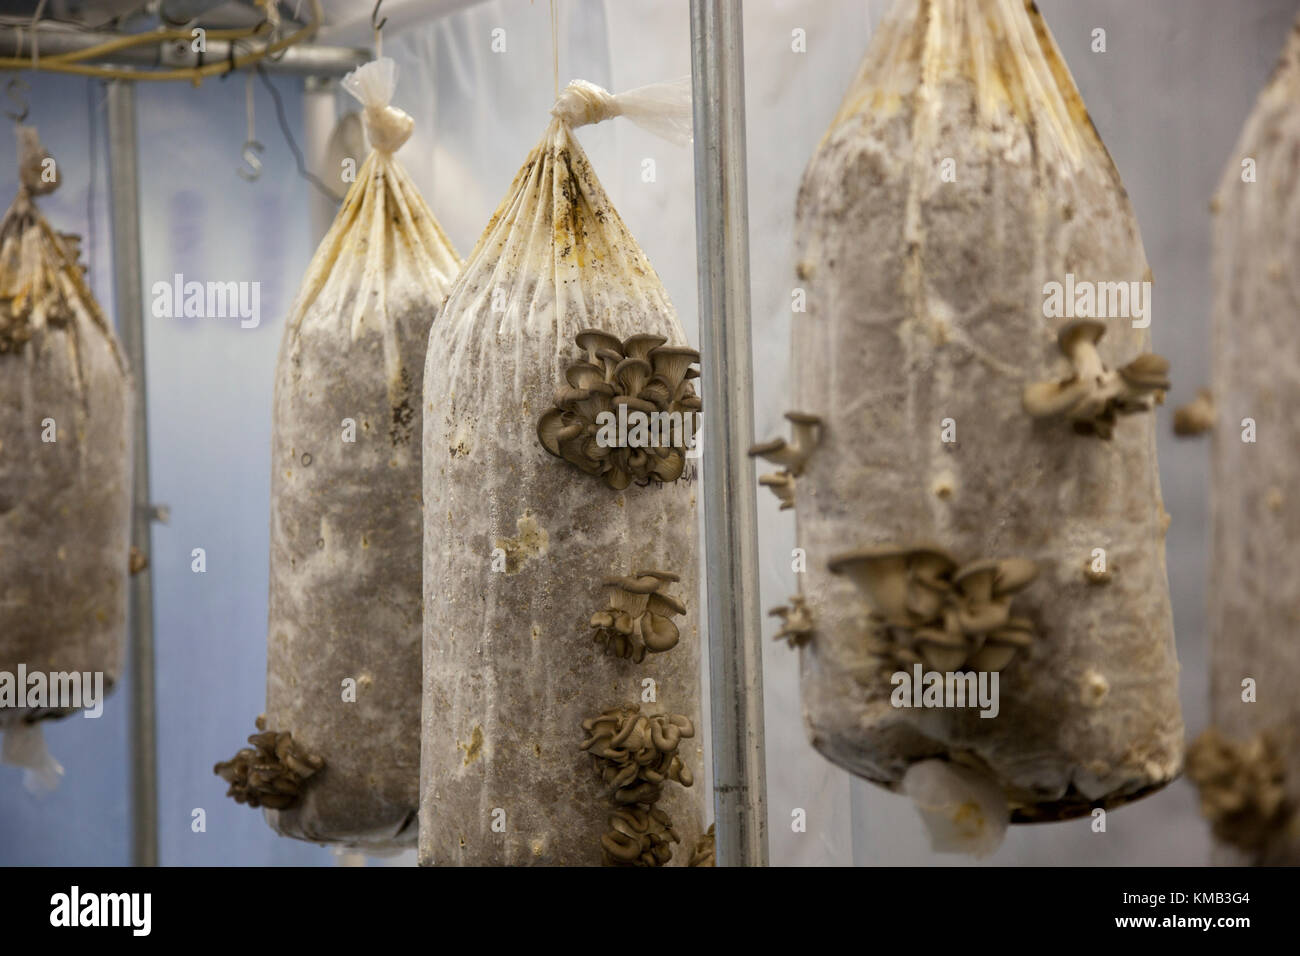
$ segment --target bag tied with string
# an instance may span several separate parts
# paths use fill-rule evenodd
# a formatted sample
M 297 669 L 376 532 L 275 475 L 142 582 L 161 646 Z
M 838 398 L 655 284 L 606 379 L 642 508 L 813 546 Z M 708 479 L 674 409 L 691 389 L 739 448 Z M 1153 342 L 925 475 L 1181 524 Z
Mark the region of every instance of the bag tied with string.
M 79 237 L 54 232 L 33 201 L 58 186 L 57 169 L 33 128 L 19 126 L 19 192 L 0 224 L 0 674 L 9 678 L 0 688 L 0 730 L 4 737 L 0 760 L 32 770 L 29 785 L 53 786 L 62 771 L 46 751 L 37 721 L 100 706 L 95 694 L 115 686 L 124 658 L 130 533 L 132 382 L 116 335 L 89 288 L 79 257 Z
M 807 292 L 807 315 L 793 323 L 792 376 L 797 457 L 763 445 L 753 451 L 784 466 L 796 512 L 798 544 L 808 553 L 800 605 L 802 695 L 809 738 L 826 758 L 860 776 L 913 798 L 941 850 L 990 853 L 1010 822 L 1058 821 L 1118 806 L 1168 784 L 1179 772 L 1183 733 L 1164 550 L 1165 526 L 1155 450 L 1153 408 L 1168 387 L 1168 362 L 1150 353 L 1151 333 L 1136 311 L 1151 278 L 1132 206 L 1046 25 L 1029 0 L 898 0 L 874 36 L 860 72 L 803 177 L 796 218 L 797 272 Z M 1098 295 L 1067 318 L 1047 296 L 1077 280 Z
M 658 85 L 618 96 L 579 81 L 561 94 L 542 140 L 531 152 L 468 260 L 431 335 L 425 373 L 425 593 L 420 860 L 423 865 L 580 864 L 685 865 L 701 832 L 704 800 L 699 704 L 696 488 L 692 479 L 697 352 L 689 348 L 675 311 L 648 260 L 610 202 L 572 130 L 619 114 L 682 141 L 689 135 L 689 84 Z M 627 414 L 676 416 L 686 430 L 646 444 L 599 434 L 598 417 Z
M 426 337 L 461 261 L 394 154 L 413 131 L 412 117 L 390 104 L 396 81 L 394 61 L 384 58 L 358 68 L 342 84 L 364 107 L 363 120 L 372 148 L 308 269 L 285 329 L 274 385 L 267 711 L 246 751 L 216 768 L 231 785 L 232 797 L 266 809 L 268 821 L 280 834 L 311 841 L 376 849 L 414 844 L 416 832 L 421 599 L 420 402 Z

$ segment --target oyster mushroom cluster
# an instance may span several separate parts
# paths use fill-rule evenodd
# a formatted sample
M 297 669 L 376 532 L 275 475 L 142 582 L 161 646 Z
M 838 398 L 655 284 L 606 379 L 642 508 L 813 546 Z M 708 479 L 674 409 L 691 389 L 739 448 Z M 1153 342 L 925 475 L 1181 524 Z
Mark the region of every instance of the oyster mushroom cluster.
M 555 390 L 553 406 L 538 421 L 537 434 L 546 451 L 603 480 L 613 490 L 623 490 L 632 483 L 675 482 L 685 470 L 686 452 L 693 447 L 697 414 L 703 405 L 691 381 L 698 377 L 699 352 L 690 348 L 667 345 L 664 336 L 640 333 L 623 340 L 603 330 L 584 329 L 574 339 L 585 355 L 565 370 L 566 383 Z M 626 435 L 618 436 L 618 421 L 626 420 Z
M 255 723 L 259 733 L 247 737 L 252 748 L 243 748 L 231 760 L 217 763 L 213 771 L 230 785 L 227 794 L 241 804 L 278 810 L 289 809 L 298 799 L 304 782 L 324 767 L 324 760 L 319 756 L 307 753 L 301 746 L 294 742 L 290 733 L 267 731 L 265 715 L 260 715 Z
M 930 545 L 902 546 L 887 544 L 833 556 L 827 564 L 831 573 L 847 575 L 868 599 L 871 611 L 867 648 L 874 655 L 907 666 L 920 663 L 932 671 L 1002 671 L 1020 651 L 1030 647 L 1036 634 L 1030 619 L 1011 616 L 1012 596 L 1035 580 L 1038 566 L 1026 559 L 980 560 L 960 565 L 944 550 Z
M 1291 813 L 1285 794 L 1285 767 L 1280 746 L 1271 734 L 1262 733 L 1245 742 L 1232 741 L 1212 728 L 1200 735 L 1188 748 L 1185 763 L 1187 775 L 1199 788 L 1202 811 L 1217 838 L 1248 852 L 1261 851 L 1284 826 Z
M 1072 423 L 1076 433 L 1094 435 L 1109 441 L 1119 415 L 1144 412 L 1163 402 L 1165 393 L 1169 388 L 1169 361 L 1154 353 L 1145 353 L 1117 370 L 1110 369 L 1101 359 L 1096 345 L 1105 333 L 1105 324 L 1095 319 L 1079 319 L 1066 324 L 1058 333 L 1058 346 L 1074 368 L 1072 374 L 1059 382 L 1040 382 L 1027 386 L 1022 396 L 1022 404 L 1026 412 L 1036 418 L 1062 416 Z
M 656 867 L 666 865 L 672 858 L 672 843 L 681 842 L 667 814 L 656 807 L 619 807 L 610 817 L 608 823 L 610 828 L 601 838 L 604 864 L 610 866 Z
M 765 487 L 769 487 L 781 502 L 781 511 L 794 508 L 796 480 L 802 473 L 809 457 L 820 441 L 822 420 L 818 416 L 790 411 L 785 416 L 793 425 L 793 441 L 788 443 L 782 437 L 751 446 L 747 453 L 752 457 L 759 457 L 782 468 L 780 472 L 760 476 L 759 483 Z
M 642 715 L 638 704 L 606 711 L 597 717 L 583 722 L 583 730 L 590 734 L 580 747 L 593 756 L 615 804 L 653 803 L 658 800 L 667 781 L 674 781 L 687 788 L 693 784 L 693 776 L 676 751 L 680 740 L 695 736 L 691 720 L 683 715 Z
M 660 866 L 672 860 L 671 843 L 679 840 L 666 813 L 654 807 L 663 794 L 663 787 L 669 780 L 690 788 L 694 778 L 676 751 L 681 740 L 695 736 L 691 719 L 681 715 L 641 715 L 639 705 L 614 708 L 583 722 L 582 729 L 589 735 L 580 748 L 591 754 L 607 787 L 616 813 L 610 818 L 610 830 L 600 838 L 606 864 Z
M 801 594 L 790 597 L 790 604 L 777 607 L 768 612 L 770 616 L 779 617 L 783 625 L 773 638 L 777 640 L 785 639 L 791 648 L 799 647 L 811 640 L 813 632 L 812 614 Z
M 671 618 L 686 613 L 685 605 L 671 596 L 660 592 L 661 586 L 679 581 L 679 575 L 658 571 L 639 571 L 633 576 L 605 578 L 603 584 L 609 588 L 608 606 L 591 617 L 590 625 L 596 629 L 595 640 L 604 646 L 607 653 L 640 663 L 650 653 L 660 653 L 672 649 L 679 641 L 679 629 Z

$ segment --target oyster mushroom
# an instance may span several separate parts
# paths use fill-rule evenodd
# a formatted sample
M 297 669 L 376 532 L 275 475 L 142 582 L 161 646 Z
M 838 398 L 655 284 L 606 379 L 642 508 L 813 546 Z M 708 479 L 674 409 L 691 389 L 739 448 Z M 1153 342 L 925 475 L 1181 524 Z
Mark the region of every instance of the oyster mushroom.
M 833 556 L 828 562 L 828 568 L 833 574 L 846 574 L 867 597 L 875 614 L 891 625 L 911 626 L 923 623 L 928 615 L 921 615 L 912 608 L 920 607 L 923 612 L 931 602 L 922 592 L 931 589 L 957 564 L 943 549 L 928 545 L 905 546 L 881 545 Z
M 606 578 L 603 583 L 610 589 L 607 607 L 593 614 L 589 622 L 595 630 L 595 641 L 603 645 L 607 653 L 639 663 L 649 653 L 662 653 L 672 649 L 679 642 L 680 632 L 672 617 L 687 613 L 685 605 L 673 597 L 658 590 L 665 584 L 678 582 L 679 577 L 669 572 L 651 570 L 638 572 L 635 576 Z
M 1195 400 L 1176 409 L 1173 424 L 1174 433 L 1180 437 L 1193 437 L 1212 430 L 1215 422 L 1215 409 L 1212 392 L 1208 389 L 1200 388 Z
M 881 545 L 832 557 L 828 565 L 832 573 L 848 575 L 863 593 L 872 612 L 864 647 L 874 656 L 908 666 L 919 662 L 932 670 L 947 672 L 962 670 L 1002 670 L 1018 652 L 1031 644 L 1035 633 L 1029 619 L 1011 617 L 1012 595 L 1028 586 L 1037 577 L 1037 564 L 1025 559 L 980 560 L 959 566 L 945 550 L 931 545 Z
M 793 508 L 795 500 L 795 479 L 801 475 L 808 459 L 819 443 L 822 421 L 818 416 L 794 411 L 786 413 L 785 418 L 791 422 L 793 434 L 791 444 L 780 438 L 752 445 L 747 452 L 752 457 L 759 457 L 783 468 L 781 472 L 760 476 L 760 484 L 771 488 L 780 500 L 782 510 Z
M 760 476 L 759 481 L 760 485 L 771 489 L 780 501 L 780 510 L 788 510 L 794 508 L 796 480 L 789 472 L 784 471 Z
M 230 760 L 217 763 L 213 771 L 230 785 L 227 794 L 238 803 L 278 810 L 287 809 L 297 802 L 304 782 L 324 767 L 324 759 L 302 749 L 293 739 L 291 733 L 266 730 L 265 715 L 260 715 L 255 722 L 259 732 L 246 738 L 253 748 L 243 748 Z
M 1101 359 L 1097 346 L 1105 331 L 1105 324 L 1095 319 L 1077 319 L 1066 324 L 1058 333 L 1058 347 L 1071 363 L 1074 373 L 1059 382 L 1041 382 L 1028 385 L 1022 395 L 1022 407 L 1034 418 L 1065 416 L 1081 434 L 1094 434 L 1103 439 L 1111 438 L 1117 415 L 1142 412 L 1163 401 L 1164 392 L 1171 386 L 1168 380 L 1169 362 L 1154 353 L 1144 353 L 1117 371 L 1109 369 Z
M 789 646 L 793 648 L 804 645 L 810 641 L 813 635 L 813 626 L 812 615 L 802 595 L 791 596 L 789 605 L 776 607 L 769 611 L 769 615 L 781 618 L 782 626 L 775 636 L 775 640 L 786 640 Z
M 602 351 L 608 351 L 614 353 L 621 360 L 621 342 L 617 336 L 602 330 L 589 328 L 580 331 L 575 337 L 576 344 L 587 353 L 587 362 L 598 367 L 605 368 L 599 360 Z

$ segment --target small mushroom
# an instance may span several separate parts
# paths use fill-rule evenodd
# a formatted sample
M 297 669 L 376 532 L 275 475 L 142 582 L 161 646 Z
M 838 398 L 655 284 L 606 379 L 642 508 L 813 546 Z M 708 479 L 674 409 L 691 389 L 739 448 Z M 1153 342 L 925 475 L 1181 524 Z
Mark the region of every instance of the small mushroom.
M 793 508 L 795 503 L 795 491 L 796 479 L 787 471 L 783 471 L 760 476 L 759 481 L 760 485 L 771 489 L 776 495 L 780 502 L 780 510 L 788 510 Z
M 1022 406 L 1029 415 L 1036 418 L 1063 416 L 1072 423 L 1077 432 L 1110 439 L 1118 415 L 1142 412 L 1163 401 L 1164 392 L 1171 386 L 1168 380 L 1169 362 L 1154 353 L 1144 353 L 1117 371 L 1109 369 L 1102 361 L 1096 345 L 1105 333 L 1105 324 L 1095 319 L 1078 319 L 1065 324 L 1058 334 L 1058 346 L 1073 366 L 1073 373 L 1062 381 L 1030 383 L 1022 393 Z
M 822 421 L 818 416 L 797 412 L 787 412 L 785 417 L 791 422 L 793 434 L 791 444 L 780 438 L 752 445 L 747 452 L 752 457 L 760 457 L 781 467 L 782 471 L 760 477 L 760 484 L 772 489 L 781 502 L 781 509 L 785 510 L 794 506 L 795 497 L 795 479 L 801 475 L 808 459 L 819 443 Z
M 602 364 L 598 359 L 602 351 L 608 351 L 614 353 L 621 360 L 621 342 L 618 337 L 602 330 L 589 328 L 580 331 L 575 337 L 576 344 L 587 353 L 587 361 L 591 364 L 603 368 Z
M 1173 428 L 1176 435 L 1180 437 L 1193 437 L 1212 430 L 1214 426 L 1216 412 L 1211 391 L 1206 388 L 1200 388 L 1195 400 L 1176 409 L 1174 415 Z
M 715 825 L 711 824 L 706 831 L 697 841 L 688 865 L 692 867 L 715 867 L 716 842 Z
M 265 715 L 260 715 L 255 722 L 259 732 L 248 737 L 251 748 L 241 749 L 231 760 L 217 763 L 213 771 L 230 785 L 227 794 L 241 804 L 278 810 L 290 807 L 298 800 L 304 782 L 324 767 L 324 759 L 306 751 L 294 741 L 290 733 L 267 731 Z
M 789 605 L 776 607 L 769 611 L 769 616 L 780 617 L 782 626 L 775 636 L 774 640 L 785 640 L 791 648 L 802 646 L 810 641 L 813 635 L 813 624 L 812 615 L 802 595 L 791 596 Z
M 648 359 L 652 351 L 665 344 L 668 340 L 664 336 L 648 333 L 639 333 L 629 337 L 622 342 L 622 348 L 623 354 L 630 358 L 641 360 Z

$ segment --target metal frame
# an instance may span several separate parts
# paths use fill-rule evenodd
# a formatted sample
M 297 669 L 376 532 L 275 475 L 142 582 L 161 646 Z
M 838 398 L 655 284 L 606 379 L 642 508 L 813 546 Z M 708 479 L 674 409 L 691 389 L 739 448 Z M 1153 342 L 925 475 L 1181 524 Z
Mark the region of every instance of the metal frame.
M 761 637 L 758 597 L 757 510 L 753 465 L 746 452 L 753 430 L 753 418 L 742 20 L 740 0 L 691 0 L 691 21 L 699 304 L 704 403 L 703 488 L 717 866 L 767 865 L 767 851 Z

